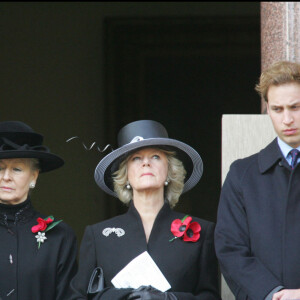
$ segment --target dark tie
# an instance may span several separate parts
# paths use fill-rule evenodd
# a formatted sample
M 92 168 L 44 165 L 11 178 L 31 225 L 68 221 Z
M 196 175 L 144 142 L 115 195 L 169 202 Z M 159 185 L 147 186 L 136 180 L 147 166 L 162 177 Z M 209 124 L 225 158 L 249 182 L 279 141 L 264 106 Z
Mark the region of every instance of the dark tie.
M 290 152 L 292 158 L 291 165 L 292 169 L 294 169 L 297 164 L 298 156 L 299 158 L 300 151 L 296 149 L 292 149 Z

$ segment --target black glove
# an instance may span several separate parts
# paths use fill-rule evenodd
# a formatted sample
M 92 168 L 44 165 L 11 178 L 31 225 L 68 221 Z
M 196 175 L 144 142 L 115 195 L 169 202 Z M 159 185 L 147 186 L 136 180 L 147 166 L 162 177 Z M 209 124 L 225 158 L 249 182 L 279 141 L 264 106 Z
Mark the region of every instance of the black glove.
M 172 293 L 166 292 L 162 292 L 156 289 L 151 286 L 142 286 L 132 291 L 127 298 L 127 300 L 177 300 L 177 297 Z

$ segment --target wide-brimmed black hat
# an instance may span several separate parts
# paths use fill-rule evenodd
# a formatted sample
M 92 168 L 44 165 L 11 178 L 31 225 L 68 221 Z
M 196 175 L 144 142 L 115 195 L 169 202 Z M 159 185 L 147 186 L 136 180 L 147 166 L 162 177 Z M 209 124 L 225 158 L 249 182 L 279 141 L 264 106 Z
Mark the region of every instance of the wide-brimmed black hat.
M 22 122 L 18 121 L 5 121 L 0 123 L 0 159 L 17 158 L 35 158 L 39 160 L 40 166 L 40 172 L 45 172 L 53 170 L 60 167 L 64 164 L 64 160 L 58 156 L 50 152 L 50 151 L 47 147 L 43 145 L 43 136 L 33 131 L 33 129 L 26 124 Z
M 197 184 L 201 177 L 203 172 L 203 163 L 201 158 L 197 151 L 190 146 L 177 140 L 168 138 L 168 133 L 164 126 L 158 122 L 151 120 L 140 120 L 128 124 L 119 131 L 118 138 L 118 148 L 107 155 L 100 161 L 95 170 L 94 178 L 96 182 L 102 190 L 113 196 L 117 197 L 117 195 L 114 191 L 113 185 L 112 174 L 117 171 L 121 162 L 130 154 L 141 148 L 148 147 L 156 147 L 164 149 L 171 150 L 176 152 L 176 157 L 181 160 L 187 172 L 184 186 L 183 193 L 189 190 Z

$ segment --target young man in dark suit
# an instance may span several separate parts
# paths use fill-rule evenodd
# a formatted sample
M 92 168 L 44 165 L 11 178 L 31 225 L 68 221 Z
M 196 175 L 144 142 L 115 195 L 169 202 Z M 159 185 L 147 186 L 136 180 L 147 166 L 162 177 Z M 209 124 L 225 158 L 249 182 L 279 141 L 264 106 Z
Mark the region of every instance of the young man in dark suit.
M 256 89 L 267 103 L 267 110 L 277 134 L 277 138 L 259 152 L 249 157 L 233 162 L 227 175 L 221 192 L 215 236 L 216 253 L 225 279 L 236 298 L 246 300 L 269 300 L 300 299 L 300 166 L 296 164 L 300 161 L 299 151 L 300 147 L 300 64 L 282 61 L 276 63 L 262 73 Z

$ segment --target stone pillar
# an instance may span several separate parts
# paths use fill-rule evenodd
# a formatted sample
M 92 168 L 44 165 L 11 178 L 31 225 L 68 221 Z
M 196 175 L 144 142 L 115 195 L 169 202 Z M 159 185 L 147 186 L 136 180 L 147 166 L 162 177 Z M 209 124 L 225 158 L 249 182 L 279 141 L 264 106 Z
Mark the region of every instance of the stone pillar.
M 300 2 L 261 2 L 261 70 L 265 69 L 275 62 L 281 60 L 300 62 Z M 266 105 L 262 99 L 261 108 L 261 112 L 266 114 Z

